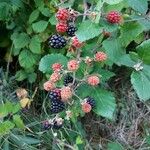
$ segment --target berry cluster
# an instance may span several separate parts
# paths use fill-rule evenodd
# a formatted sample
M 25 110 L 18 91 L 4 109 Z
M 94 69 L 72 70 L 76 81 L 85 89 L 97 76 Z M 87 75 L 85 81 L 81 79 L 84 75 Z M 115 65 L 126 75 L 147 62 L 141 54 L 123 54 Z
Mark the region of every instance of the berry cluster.
M 78 105 L 79 104 L 81 108 L 83 113 L 89 113 L 96 105 L 96 100 L 92 97 L 88 96 L 83 99 L 78 95 L 76 93 L 78 87 L 83 83 L 87 84 L 94 87 L 94 88 L 98 87 L 101 81 L 101 77 L 100 75 L 96 73 L 90 74 L 89 68 L 99 63 L 103 64 L 108 58 L 106 53 L 102 51 L 97 51 L 93 55 L 93 57 L 91 56 L 82 57 L 82 53 L 81 49 L 83 45 L 83 44 L 75 35 L 76 29 L 74 24 L 75 18 L 79 15 L 74 15 L 73 11 L 68 10 L 70 9 L 60 8 L 56 14 L 56 16 L 58 23 L 56 24 L 56 28 L 57 34 L 52 35 L 49 39 L 49 46 L 56 49 L 60 49 L 66 46 L 67 42 L 66 38 L 67 39 L 71 40 L 71 48 L 76 50 L 76 53 L 73 53 L 77 56 L 75 58 L 73 54 L 73 58 L 66 63 L 68 64 L 64 65 L 64 66 L 56 61 L 51 67 L 53 71 L 54 72 L 50 75 L 50 79 L 46 82 L 44 84 L 44 89 L 49 92 L 49 97 L 51 101 L 51 109 L 50 109 L 52 113 L 58 113 L 64 110 L 68 110 L 75 106 L 72 104 L 76 104 L 75 100 L 78 99 L 79 101 Z M 115 24 L 120 23 L 121 19 L 121 15 L 117 12 L 116 11 L 112 11 L 107 14 L 106 19 L 109 23 Z M 58 120 L 54 119 L 55 120 L 44 122 L 44 129 L 57 128 L 59 128 L 63 125 Z M 66 111 L 67 120 L 68 119 L 73 115 L 73 111 Z M 103 34 L 105 38 L 110 37 L 111 33 L 104 30 Z M 79 72 L 80 75 L 81 69 L 83 72 L 83 76 L 81 79 L 77 77 Z M 82 64 L 86 66 L 86 68 L 82 67 Z M 63 78 L 63 82 L 61 82 L 62 80 Z M 59 115 L 61 114 L 56 114 Z
M 75 36 L 75 31 L 76 33 L 77 29 L 74 24 L 74 22 L 70 21 L 72 18 L 73 17 L 78 17 L 76 16 L 72 16 L 73 12 L 74 11 L 69 11 L 69 10 L 64 8 L 60 8 L 57 12 L 56 15 L 56 19 L 57 17 L 58 23 L 56 25 L 56 30 L 58 33 L 51 36 L 48 41 L 50 47 L 54 48 L 55 49 L 60 49 L 66 46 L 67 42 L 67 41 L 64 36 L 63 36 L 59 34 L 63 34 L 66 33 L 68 37 L 69 36 L 71 37 Z M 74 44 L 74 39 L 73 42 Z
M 52 129 L 50 128 L 56 129 L 60 129 L 62 127 L 63 123 L 63 119 L 61 118 L 55 118 L 52 120 L 45 120 L 42 124 L 42 128 L 45 130 Z

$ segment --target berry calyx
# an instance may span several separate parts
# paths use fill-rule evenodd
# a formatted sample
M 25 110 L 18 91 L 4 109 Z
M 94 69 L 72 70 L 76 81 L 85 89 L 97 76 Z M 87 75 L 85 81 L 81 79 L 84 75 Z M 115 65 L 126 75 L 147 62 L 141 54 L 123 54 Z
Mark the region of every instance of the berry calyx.
M 66 32 L 68 36 L 72 37 L 75 36 L 75 31 L 76 33 L 77 29 L 74 25 L 69 25 Z
M 74 71 L 78 70 L 79 66 L 79 62 L 76 60 L 70 60 L 67 65 L 69 71 Z
M 89 77 L 88 77 L 87 81 L 89 85 L 95 86 L 99 84 L 100 82 L 100 80 L 98 76 L 94 75 Z
M 62 67 L 63 66 L 59 63 L 54 63 L 52 66 L 52 68 L 54 72 L 58 72 L 61 71 Z
M 54 34 L 56 35 L 52 35 L 49 39 L 49 43 L 48 41 L 50 47 L 54 48 L 55 49 L 60 49 L 66 46 L 66 39 L 62 36 L 58 34 Z
M 68 75 L 64 77 L 64 85 L 67 86 L 72 83 L 73 83 L 73 77 L 69 75 Z
M 67 9 L 62 8 L 58 10 L 56 14 L 56 19 L 57 17 L 58 21 L 67 21 L 69 18 L 69 13 Z
M 67 86 L 68 87 L 63 87 L 61 90 L 61 101 L 65 102 L 69 100 L 72 96 L 72 92 L 71 88 Z
M 82 111 L 86 113 L 89 113 L 90 112 L 92 108 L 91 105 L 85 102 L 81 104 L 82 106 Z
M 50 81 L 52 82 L 56 82 L 60 80 L 61 76 L 60 73 L 56 72 L 54 72 L 50 77 Z
M 47 91 L 50 91 L 55 88 L 55 84 L 53 82 L 49 81 L 48 81 L 46 82 L 45 82 L 43 86 L 45 87 L 43 88 Z
M 63 33 L 67 31 L 67 27 L 68 28 L 66 23 L 64 22 L 60 22 L 58 23 L 57 23 L 56 27 L 56 31 L 60 33 Z
M 102 52 L 97 52 L 95 55 L 95 61 L 100 62 L 102 62 L 106 60 L 107 58 L 107 57 L 106 53 Z
M 83 43 L 79 41 L 77 37 L 76 36 L 72 38 L 72 46 L 74 46 L 76 48 L 81 48 L 83 45 Z
M 107 14 L 106 18 L 108 22 L 113 24 L 120 23 L 121 19 L 121 14 L 120 16 L 119 12 L 115 11 L 111 11 Z

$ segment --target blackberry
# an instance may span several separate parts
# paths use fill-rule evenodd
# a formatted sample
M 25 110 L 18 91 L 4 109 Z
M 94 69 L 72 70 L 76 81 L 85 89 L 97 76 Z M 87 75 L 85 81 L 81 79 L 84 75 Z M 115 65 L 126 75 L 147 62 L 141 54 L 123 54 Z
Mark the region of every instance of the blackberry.
M 88 96 L 88 97 L 85 98 L 87 103 L 91 105 L 92 108 L 94 108 L 96 104 L 95 105 L 95 101 L 94 98 Z
M 75 31 L 76 33 L 77 29 L 74 25 L 69 25 L 67 31 L 66 30 L 67 35 L 71 37 L 75 36 Z
M 54 34 L 56 35 L 53 35 L 50 37 L 48 42 L 50 47 L 54 48 L 55 49 L 60 49 L 66 46 L 66 39 L 60 35 L 58 34 Z
M 64 77 L 64 85 L 67 86 L 68 86 L 69 83 L 73 83 L 73 77 L 69 75 L 68 75 Z
M 63 109 L 64 111 L 65 106 L 64 102 L 61 101 L 61 96 L 60 91 L 61 93 L 60 89 L 56 89 L 52 90 L 49 94 L 49 98 L 51 99 L 51 112 L 53 113 L 57 113 L 62 111 Z
M 58 113 L 64 110 L 65 109 L 65 105 L 64 102 L 60 101 L 52 101 L 51 104 L 51 109 L 50 109 L 52 113 Z
M 61 100 L 61 96 L 60 91 L 61 93 L 60 89 L 55 89 L 51 91 L 50 90 L 49 97 L 51 100 L 52 101 L 60 101 Z

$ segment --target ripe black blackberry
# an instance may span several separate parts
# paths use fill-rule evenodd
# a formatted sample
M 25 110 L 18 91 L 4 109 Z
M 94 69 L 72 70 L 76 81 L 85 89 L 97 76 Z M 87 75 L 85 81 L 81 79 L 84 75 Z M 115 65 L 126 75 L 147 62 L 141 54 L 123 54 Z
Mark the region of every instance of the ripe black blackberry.
M 92 108 L 94 108 L 96 104 L 95 105 L 95 101 L 94 98 L 93 98 L 89 96 L 85 98 L 87 103 L 91 105 Z
M 66 46 L 66 42 L 67 43 L 65 38 L 62 36 L 58 34 L 54 34 L 56 35 L 53 35 L 50 37 L 48 42 L 50 47 L 54 48 L 55 49 L 60 49 Z
M 77 29 L 74 25 L 69 25 L 67 31 L 66 30 L 67 35 L 71 37 L 75 36 L 75 31 L 76 33 Z
M 57 88 L 53 90 L 49 93 L 49 97 L 51 100 L 51 112 L 54 113 L 58 113 L 64 110 L 65 109 L 65 105 L 64 102 L 61 101 L 61 96 L 60 91 L 61 93 L 60 89 L 57 89 Z
M 66 75 L 64 78 L 64 85 L 67 86 L 69 86 L 67 85 L 73 83 L 73 77 L 69 75 Z
M 59 93 L 61 93 L 60 89 L 56 89 L 58 88 L 55 89 L 51 91 L 50 90 L 49 97 L 51 100 L 52 101 L 60 101 L 61 99 L 61 94 Z
M 65 105 L 64 102 L 60 101 L 52 101 L 51 104 L 51 109 L 50 109 L 52 113 L 58 113 L 64 110 L 65 109 Z

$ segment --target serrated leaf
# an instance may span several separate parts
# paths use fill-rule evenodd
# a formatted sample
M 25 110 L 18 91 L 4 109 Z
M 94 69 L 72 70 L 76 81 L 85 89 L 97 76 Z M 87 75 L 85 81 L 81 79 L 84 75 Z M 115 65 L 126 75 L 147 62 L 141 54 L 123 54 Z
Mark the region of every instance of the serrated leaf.
M 13 117 L 13 121 L 18 128 L 24 129 L 25 127 L 23 122 L 21 118 L 20 119 L 20 115 L 14 115 Z
M 10 121 L 6 121 L 2 123 L 0 123 L 0 134 L 1 136 L 9 133 L 11 129 L 13 129 L 15 125 L 11 122 Z
M 108 80 L 112 77 L 115 76 L 115 73 L 114 73 L 110 71 L 99 68 L 98 68 L 94 70 L 95 74 L 96 72 L 99 73 L 101 75 L 101 79 L 103 82 Z
M 15 34 L 13 41 L 13 43 L 16 49 L 18 49 L 23 48 L 29 44 L 30 40 L 29 36 L 25 33 L 21 33 L 19 34 Z
M 120 2 L 124 0 L 104 0 L 106 3 L 111 4 L 111 5 L 120 3 Z
M 102 27 L 101 27 L 97 24 L 94 23 L 89 20 L 82 22 L 79 27 L 76 33 L 76 35 L 79 40 L 80 41 L 82 42 L 93 38 L 97 36 L 101 33 L 102 33 Z
M 11 10 L 11 8 L 9 4 L 4 2 L 1 2 L 0 5 L 0 20 L 6 20 L 9 16 L 9 14 Z
M 150 64 L 150 39 L 148 40 L 147 40 L 140 44 L 136 49 L 138 54 L 141 59 L 141 61 L 142 59 L 144 63 L 149 64 Z
M 133 8 L 134 10 L 138 11 L 143 14 L 145 14 L 147 12 L 148 6 L 148 1 L 146 0 L 128 0 L 128 2 L 129 6 Z
M 28 75 L 27 74 L 24 70 L 20 70 L 16 72 L 15 77 L 17 81 L 21 81 L 27 78 Z
M 37 77 L 37 74 L 33 72 L 33 73 L 28 74 L 28 81 L 31 83 L 35 82 Z
M 95 88 L 84 84 L 85 85 L 81 85 L 77 90 L 77 94 L 83 99 L 88 96 L 90 96 L 94 98 L 96 103 L 96 108 L 95 106 L 94 112 L 99 115 L 100 115 L 109 119 L 113 119 L 113 114 L 115 110 L 116 105 L 115 103 L 115 99 L 112 93 L 102 89 L 98 88 L 99 87 Z
M 122 25 L 120 32 L 121 32 L 120 38 L 119 36 L 121 43 L 122 41 L 122 45 L 126 46 L 132 41 L 141 33 L 143 32 L 143 27 L 137 22 L 126 22 L 128 23 L 124 23 L 123 27 Z
M 39 18 L 39 13 L 40 13 L 38 9 L 34 10 L 30 15 L 29 18 L 29 22 L 30 24 L 36 20 L 37 20 L 38 16 Z
M 37 33 L 43 32 L 47 27 L 48 26 L 48 22 L 43 20 L 36 22 L 32 24 L 32 26 L 33 30 Z
M 146 100 L 150 99 L 150 94 L 149 90 L 150 84 L 150 77 L 147 75 L 142 71 L 136 72 L 134 71 L 131 75 L 131 82 L 134 88 L 137 93 L 138 97 L 143 101 L 147 101 Z
M 33 36 L 29 45 L 30 50 L 34 53 L 39 54 L 41 53 L 41 44 L 40 40 L 38 36 L 34 36 L 34 38 Z
M 27 49 L 23 49 L 25 50 L 22 50 L 19 56 L 19 62 L 21 66 L 25 68 L 30 68 L 34 66 L 32 65 L 35 65 L 38 60 L 39 57 L 28 50 Z
M 22 108 L 24 108 L 28 106 L 29 103 L 30 105 L 30 99 L 28 98 L 24 98 L 20 100 L 20 104 Z
M 51 68 L 54 63 L 59 63 L 63 65 L 65 67 L 67 64 L 67 58 L 64 56 L 60 54 L 50 54 L 52 55 L 49 54 L 45 56 L 40 60 L 39 66 L 39 70 L 43 72 L 44 73 L 50 73 L 52 70 L 52 68 Z
M 119 62 L 120 65 L 123 65 L 128 67 L 132 67 L 133 68 L 136 63 L 136 62 L 132 60 L 129 54 L 127 54 L 122 56 L 121 56 L 118 62 Z
M 117 63 L 118 63 L 119 60 L 121 56 L 125 54 L 125 50 L 122 46 L 122 44 L 119 39 L 109 39 L 111 40 L 107 39 L 109 40 L 105 40 L 102 44 L 108 56 L 108 57 L 112 62 Z

